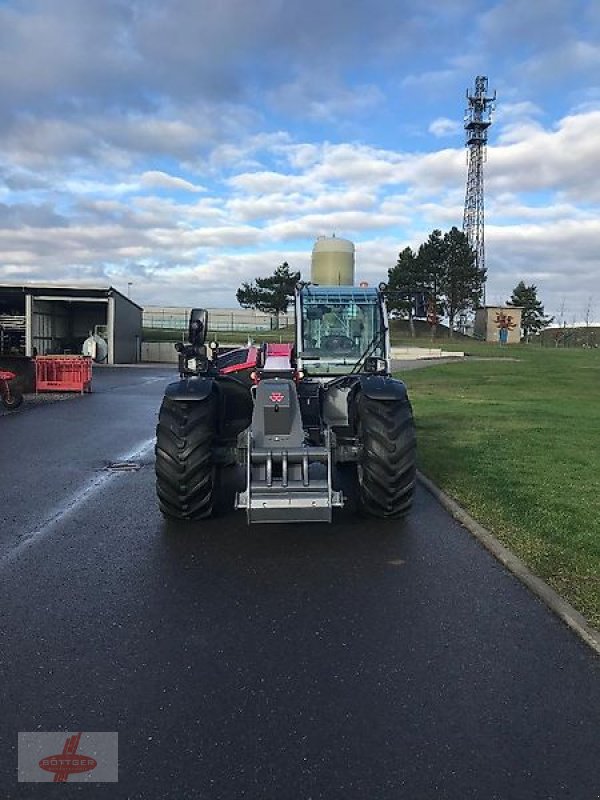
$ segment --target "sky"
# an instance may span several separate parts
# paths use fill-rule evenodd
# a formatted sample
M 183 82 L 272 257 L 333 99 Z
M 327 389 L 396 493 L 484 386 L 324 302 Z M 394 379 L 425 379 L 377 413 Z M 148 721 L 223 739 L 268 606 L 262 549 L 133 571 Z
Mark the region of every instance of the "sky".
M 485 167 L 487 303 L 504 303 L 519 280 L 535 284 L 546 311 L 565 323 L 600 317 L 600 3 L 595 0 L 437 0 L 434 4 L 415 0 L 147 0 L 0 0 L 0 282 L 51 282 L 113 285 L 142 305 L 236 307 L 235 292 L 242 282 L 269 274 L 285 260 L 308 280 L 312 245 L 318 236 L 336 234 L 356 243 L 357 278 L 378 284 L 406 245 L 415 248 L 436 228 L 462 227 L 467 162 L 463 126 L 466 90 L 483 74 L 497 95 Z

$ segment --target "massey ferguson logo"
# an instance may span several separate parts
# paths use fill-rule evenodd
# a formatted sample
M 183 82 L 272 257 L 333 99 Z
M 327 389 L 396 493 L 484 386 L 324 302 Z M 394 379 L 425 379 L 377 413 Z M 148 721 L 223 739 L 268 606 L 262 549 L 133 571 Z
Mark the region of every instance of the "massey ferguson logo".
M 67 782 L 70 774 L 89 772 L 97 767 L 97 761 L 92 757 L 81 754 L 77 754 L 77 751 L 82 733 L 80 732 L 67 738 L 61 754 L 46 756 L 39 761 L 39 767 L 48 772 L 54 773 L 54 782 Z
M 269 395 L 269 399 L 274 403 L 280 403 L 285 399 L 285 395 L 283 393 L 279 392 L 273 392 Z

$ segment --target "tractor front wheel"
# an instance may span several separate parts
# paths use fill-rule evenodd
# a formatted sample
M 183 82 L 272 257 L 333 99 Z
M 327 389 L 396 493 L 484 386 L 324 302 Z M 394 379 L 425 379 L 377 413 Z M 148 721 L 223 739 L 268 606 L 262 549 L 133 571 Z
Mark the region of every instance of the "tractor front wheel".
M 208 518 L 212 514 L 216 467 L 213 462 L 212 452 L 217 416 L 217 397 L 213 393 L 203 400 L 181 401 L 165 397 L 160 410 L 157 429 L 156 458 L 156 486 L 160 509 L 164 516 L 177 519 L 198 520 Z
M 357 428 L 361 453 L 357 466 L 360 495 L 360 504 L 363 511 L 370 515 L 382 518 L 397 518 L 405 516 L 411 508 L 416 478 L 416 435 L 411 405 L 407 398 L 404 402 L 371 399 L 361 393 L 357 401 Z

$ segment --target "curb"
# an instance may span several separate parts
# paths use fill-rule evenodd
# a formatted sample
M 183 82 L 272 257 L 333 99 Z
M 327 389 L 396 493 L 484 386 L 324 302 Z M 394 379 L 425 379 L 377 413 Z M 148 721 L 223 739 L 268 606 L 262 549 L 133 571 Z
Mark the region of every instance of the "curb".
M 459 522 L 499 561 L 541 600 L 591 648 L 600 656 L 600 631 L 590 625 L 583 616 L 538 576 L 534 575 L 522 561 L 503 545 L 485 528 L 472 517 L 456 502 L 421 472 L 417 472 L 418 480 L 438 501 Z

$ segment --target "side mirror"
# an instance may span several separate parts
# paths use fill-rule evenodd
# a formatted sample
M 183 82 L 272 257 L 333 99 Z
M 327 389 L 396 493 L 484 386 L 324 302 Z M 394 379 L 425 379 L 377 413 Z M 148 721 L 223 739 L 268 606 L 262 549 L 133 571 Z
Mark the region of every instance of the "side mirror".
M 203 345 L 205 340 L 208 326 L 208 313 L 205 309 L 195 308 L 191 310 L 189 326 L 189 340 L 191 344 L 198 347 Z

